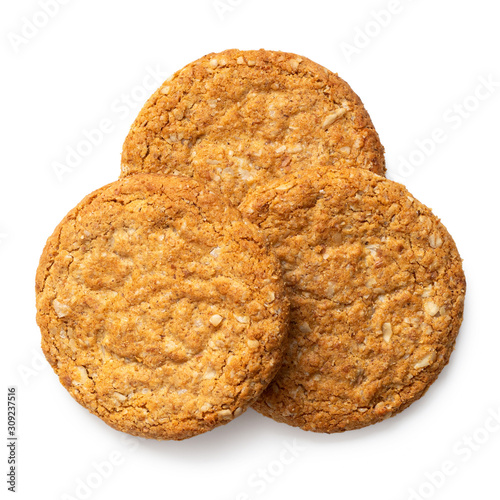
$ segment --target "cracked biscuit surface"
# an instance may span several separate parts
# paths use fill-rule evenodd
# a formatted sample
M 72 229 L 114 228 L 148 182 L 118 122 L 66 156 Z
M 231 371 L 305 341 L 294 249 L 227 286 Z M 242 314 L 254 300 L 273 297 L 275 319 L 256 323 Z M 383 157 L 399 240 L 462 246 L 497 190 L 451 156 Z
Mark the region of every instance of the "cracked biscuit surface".
M 105 186 L 88 196 L 64 218 L 46 244 L 36 275 L 37 320 L 42 332 L 42 347 L 45 355 L 65 387 L 78 402 L 116 429 L 140 436 L 159 439 L 183 439 L 209 430 L 241 414 L 255 399 L 272 379 L 281 361 L 287 329 L 288 307 L 276 259 L 268 252 L 258 229 L 243 219 L 231 204 L 190 178 L 140 174 Z
M 465 290 L 465 280 L 460 257 L 454 242 L 443 224 L 401 185 L 362 169 L 309 169 L 277 180 L 251 193 L 241 206 L 242 213 L 266 232 L 270 243 L 280 261 L 291 308 L 289 344 L 282 367 L 273 381 L 253 407 L 263 414 L 281 422 L 318 432 L 339 432 L 369 425 L 398 413 L 422 396 L 449 360 L 462 319 Z
M 238 206 L 247 192 L 270 179 L 288 174 L 311 164 L 330 165 L 336 162 L 346 166 L 368 169 L 382 175 L 385 171 L 384 151 L 370 118 L 361 101 L 345 81 L 332 72 L 304 57 L 288 53 L 262 50 L 242 51 L 233 49 L 217 54 L 210 54 L 188 65 L 168 79 L 149 99 L 133 124 L 124 144 L 122 155 L 122 176 L 140 172 L 161 173 L 179 173 L 208 182 L 212 189 L 218 189 Z

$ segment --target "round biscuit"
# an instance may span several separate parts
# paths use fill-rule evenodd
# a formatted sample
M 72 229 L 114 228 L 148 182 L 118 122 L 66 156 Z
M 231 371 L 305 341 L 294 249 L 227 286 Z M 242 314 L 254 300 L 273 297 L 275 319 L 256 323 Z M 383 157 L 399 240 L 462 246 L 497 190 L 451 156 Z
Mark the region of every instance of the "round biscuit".
M 253 407 L 263 414 L 281 422 L 318 432 L 339 432 L 372 424 L 400 412 L 423 395 L 449 360 L 461 322 L 466 285 L 460 257 L 453 240 L 439 219 L 401 185 L 366 170 L 356 169 L 331 169 L 323 171 L 313 168 L 279 179 L 251 193 L 241 206 L 242 213 L 266 232 L 270 244 L 280 261 L 291 307 L 289 344 L 282 367 L 273 381 Z
M 104 186 L 88 196 L 64 218 L 46 244 L 36 275 L 37 321 L 41 329 L 43 351 L 63 385 L 78 402 L 114 428 L 134 435 L 158 439 L 183 439 L 212 429 L 240 415 L 256 398 L 273 378 L 281 361 L 287 329 L 288 307 L 277 261 L 267 250 L 260 231 L 242 218 L 229 202 L 192 179 L 151 174 L 139 174 Z
M 263 50 L 242 51 L 233 49 L 216 54 L 209 54 L 189 64 L 169 78 L 149 99 L 134 122 L 123 146 L 122 159 L 122 176 L 138 173 L 178 173 L 199 179 L 224 193 L 237 207 L 248 191 L 273 178 L 282 176 L 314 163 L 320 165 L 330 165 L 337 162 L 348 167 L 364 168 L 383 175 L 385 171 L 384 150 L 370 118 L 361 101 L 346 82 L 322 66 L 304 57 L 289 53 Z

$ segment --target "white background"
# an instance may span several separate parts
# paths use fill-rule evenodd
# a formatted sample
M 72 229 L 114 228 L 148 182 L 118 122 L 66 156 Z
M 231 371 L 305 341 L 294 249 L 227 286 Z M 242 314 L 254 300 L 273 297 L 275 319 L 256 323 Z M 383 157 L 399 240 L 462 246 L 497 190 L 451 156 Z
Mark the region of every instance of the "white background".
M 19 386 L 19 467 L 17 499 L 123 498 L 236 500 L 250 499 L 440 499 L 499 498 L 500 425 L 487 416 L 500 413 L 499 243 L 498 203 L 500 123 L 499 4 L 494 0 L 366 0 L 318 1 L 222 0 L 217 11 L 212 0 L 79 0 L 67 0 L 42 28 L 26 28 L 28 19 L 43 25 L 44 17 L 37 0 L 3 1 L 0 10 L 1 95 L 0 231 L 2 374 L 2 437 L 6 434 L 6 385 Z M 40 334 L 35 322 L 34 273 L 45 241 L 61 218 L 89 192 L 118 178 L 121 146 L 132 121 L 149 94 L 169 74 L 206 53 L 235 47 L 286 50 L 306 56 L 337 72 L 360 94 L 387 149 L 388 177 L 405 182 L 411 192 L 439 215 L 454 237 L 463 258 L 468 284 L 465 318 L 452 360 L 424 398 L 400 415 L 375 426 L 338 435 L 316 435 L 273 422 L 250 410 L 227 426 L 183 442 L 156 442 L 135 438 L 128 441 L 73 401 L 46 363 L 40 360 Z M 78 165 L 58 179 L 52 166 L 64 162 L 68 147 L 75 147 L 105 119 L 109 130 Z M 113 470 L 96 473 L 94 465 L 115 458 Z M 496 82 L 489 91 L 479 87 L 480 101 L 474 95 L 482 79 Z M 7 449 L 4 443 L 0 458 L 5 479 Z M 441 129 L 440 144 L 429 144 L 435 129 Z M 148 73 L 164 73 L 152 87 Z M 424 142 L 427 154 L 418 153 L 417 141 Z M 287 445 L 297 448 L 295 455 L 283 453 Z M 375 15 L 392 7 L 393 15 Z M 444 466 L 449 475 L 437 473 Z M 80 485 L 90 481 L 90 490 Z

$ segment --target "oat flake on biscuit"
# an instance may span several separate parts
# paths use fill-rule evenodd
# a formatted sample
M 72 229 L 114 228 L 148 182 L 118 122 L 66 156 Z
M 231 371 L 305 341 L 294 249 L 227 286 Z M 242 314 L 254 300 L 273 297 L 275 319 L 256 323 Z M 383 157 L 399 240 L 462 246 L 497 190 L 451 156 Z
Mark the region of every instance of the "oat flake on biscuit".
M 345 82 L 334 73 L 304 57 L 289 53 L 263 50 L 244 51 L 229 50 L 209 55 L 189 64 L 166 81 L 149 99 L 133 124 L 123 146 L 122 161 L 122 176 L 140 172 L 161 173 L 179 173 L 200 179 L 228 196 L 237 206 L 249 190 L 273 178 L 282 176 L 311 164 L 330 165 L 336 162 L 344 166 L 364 168 L 383 175 L 385 171 L 384 151 L 370 118 L 360 99 Z
M 281 360 L 287 328 L 287 305 L 277 261 L 267 251 L 259 231 L 241 217 L 231 204 L 193 180 L 181 177 L 140 174 L 105 186 L 88 196 L 64 218 L 48 241 L 41 258 L 36 278 L 37 321 L 41 329 L 43 351 L 63 385 L 78 402 L 116 429 L 140 436 L 159 439 L 182 439 L 207 431 L 240 415 L 258 396 L 273 377 Z
M 269 241 L 281 263 L 288 296 L 291 304 L 291 323 L 288 349 L 282 367 L 273 381 L 253 407 L 260 412 L 278 421 L 316 432 L 338 432 L 361 427 L 380 421 L 403 410 L 423 395 L 449 360 L 462 319 L 465 290 L 465 281 L 460 257 L 454 242 L 442 223 L 401 185 L 362 169 L 330 169 L 322 172 L 313 167 L 272 182 L 251 193 L 241 206 L 242 213 L 266 232 Z

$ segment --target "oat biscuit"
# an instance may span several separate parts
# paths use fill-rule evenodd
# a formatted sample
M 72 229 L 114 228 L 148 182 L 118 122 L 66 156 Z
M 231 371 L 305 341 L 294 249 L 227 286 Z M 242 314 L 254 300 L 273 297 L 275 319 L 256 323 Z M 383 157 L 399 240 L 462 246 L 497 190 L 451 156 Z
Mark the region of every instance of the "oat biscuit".
M 287 329 L 287 305 L 277 261 L 266 249 L 260 232 L 225 201 L 192 179 L 175 176 L 139 174 L 105 186 L 88 196 L 64 218 L 47 242 L 36 276 L 37 320 L 42 332 L 42 345 L 45 355 L 65 387 L 78 402 L 116 429 L 140 436 L 159 439 L 183 439 L 209 430 L 238 416 L 252 403 L 274 376 L 281 361 Z
M 242 213 L 265 231 L 280 261 L 291 306 L 289 346 L 282 367 L 274 380 L 254 405 L 258 411 L 278 421 L 316 432 L 338 432 L 361 427 L 377 422 L 401 411 L 422 396 L 449 360 L 462 319 L 465 285 L 460 256 L 449 233 L 429 209 L 412 197 L 403 186 L 365 170 L 357 169 L 331 169 L 322 173 L 315 169 L 297 172 L 255 190 L 241 206 Z
M 328 70 L 304 57 L 284 52 L 227 50 L 221 53 L 208 55 L 188 65 L 168 79 L 150 98 L 133 124 L 124 144 L 122 155 L 122 176 L 139 172 L 160 173 L 179 173 L 208 182 L 212 189 L 219 189 L 238 206 L 247 191 L 270 179 L 290 173 L 310 164 L 330 165 L 337 161 L 346 166 L 364 168 L 383 175 L 385 171 L 383 148 L 369 116 L 361 101 L 346 82 Z

